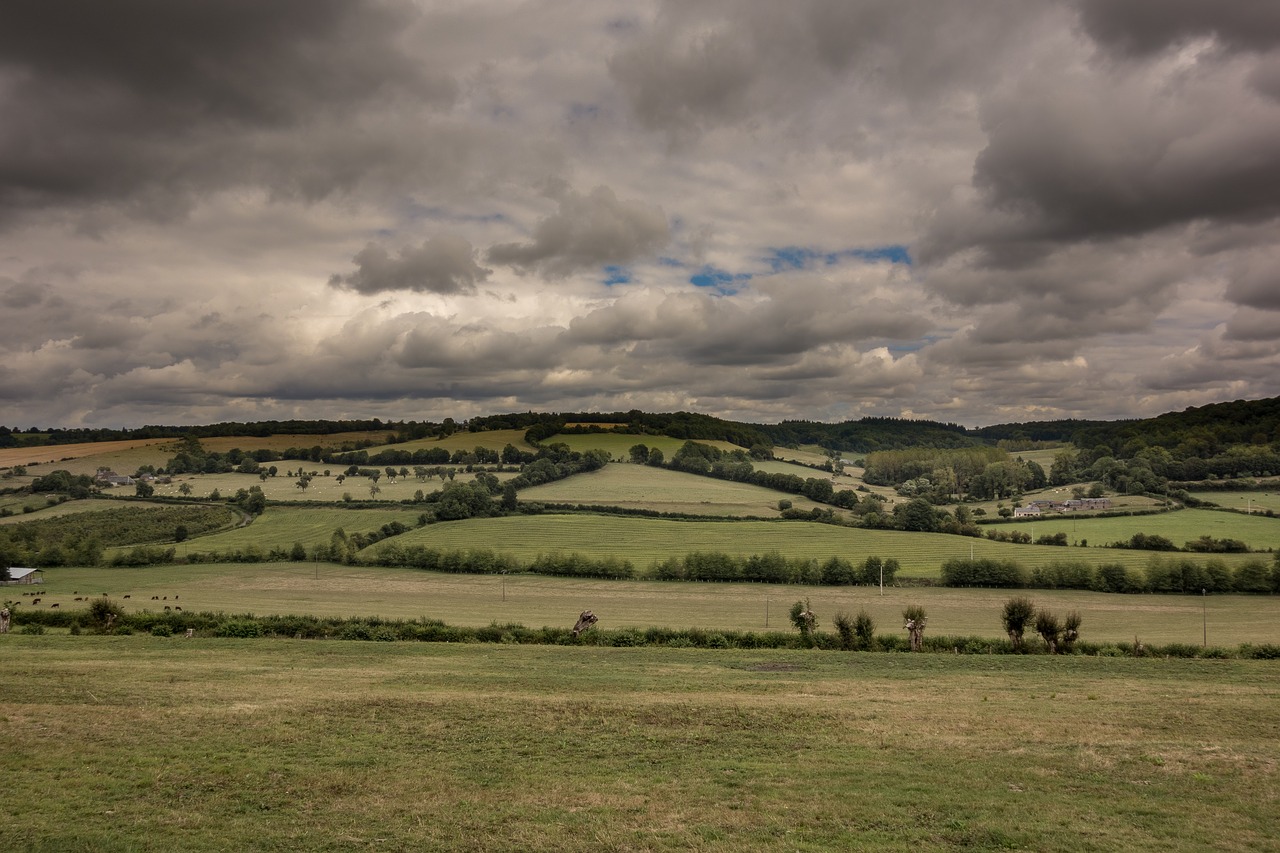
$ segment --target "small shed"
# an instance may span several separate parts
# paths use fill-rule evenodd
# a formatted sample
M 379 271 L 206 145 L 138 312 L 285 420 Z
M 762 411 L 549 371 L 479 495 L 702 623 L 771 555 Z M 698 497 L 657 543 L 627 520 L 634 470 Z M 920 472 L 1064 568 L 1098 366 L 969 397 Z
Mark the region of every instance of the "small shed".
M 37 568 L 15 567 L 10 567 L 8 585 L 23 584 L 43 584 L 43 571 Z

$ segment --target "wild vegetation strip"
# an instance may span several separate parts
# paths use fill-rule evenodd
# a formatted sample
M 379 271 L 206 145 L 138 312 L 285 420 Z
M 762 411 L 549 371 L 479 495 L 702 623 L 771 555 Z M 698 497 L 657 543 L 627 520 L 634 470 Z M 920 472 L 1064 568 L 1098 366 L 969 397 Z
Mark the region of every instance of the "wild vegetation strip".
M 131 612 L 180 605 L 187 610 L 244 613 L 439 619 L 450 624 L 474 626 L 514 622 L 531 627 L 570 626 L 582 610 L 591 609 L 601 617 L 601 628 L 652 628 L 758 631 L 786 629 L 787 611 L 796 600 L 810 600 L 820 630 L 830 631 L 838 611 L 853 615 L 864 609 L 875 619 L 879 633 L 901 633 L 903 608 L 917 602 L 929 613 L 929 634 L 1003 638 L 999 615 L 1005 600 L 1022 593 L 1058 614 L 1077 609 L 1084 618 L 1082 637 L 1088 641 L 1207 644 L 1214 646 L 1280 643 L 1280 598 L 1273 596 L 1215 595 L 1124 595 L 1062 590 L 1011 590 L 886 587 L 883 596 L 877 587 L 599 580 L 528 575 L 492 576 L 445 574 L 403 568 L 350 566 L 321 562 L 167 565 L 138 568 L 47 568 L 38 606 L 13 587 L 6 593 L 21 609 L 80 608 L 76 596 L 107 594 Z
M 1136 532 L 1162 536 L 1178 547 L 1205 535 L 1214 539 L 1230 539 L 1245 543 L 1253 550 L 1280 549 L 1280 519 L 1201 509 L 1186 509 L 1181 511 L 1151 515 L 1104 517 L 1073 517 L 1069 514 L 1044 516 L 1035 520 L 1015 523 L 982 525 L 984 531 L 999 530 L 1020 531 L 1030 534 L 1034 538 L 1061 532 L 1066 534 L 1068 541 L 1077 542 L 1083 539 L 1094 547 L 1118 541 L 1128 541 Z
M 437 849 L 442 850 L 801 850 L 1002 847 L 1051 851 L 1265 849 L 1271 845 L 1279 752 L 1272 662 L 872 655 L 807 651 L 632 649 L 112 637 L 9 637 L 3 638 L 0 743 L 11 788 L 41 795 L 5 797 L 0 812 L 30 850 Z

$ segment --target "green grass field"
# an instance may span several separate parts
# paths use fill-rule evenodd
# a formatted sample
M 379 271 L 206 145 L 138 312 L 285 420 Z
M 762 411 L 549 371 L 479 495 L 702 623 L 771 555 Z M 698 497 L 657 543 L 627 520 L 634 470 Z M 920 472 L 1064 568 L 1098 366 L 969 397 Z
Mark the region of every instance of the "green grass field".
M 13 849 L 29 851 L 182 851 L 268 850 L 700 851 L 1010 849 L 1054 851 L 1273 849 L 1280 749 L 1274 662 L 584 648 L 309 641 L 10 635 L 0 638 L 0 742 L 10 792 L 0 805 Z
M 544 446 L 555 443 L 565 443 L 572 451 L 583 452 L 595 449 L 607 451 L 616 461 L 628 460 L 630 448 L 638 444 L 643 444 L 650 449 L 659 448 L 668 460 L 685 444 L 686 440 L 663 436 L 614 433 L 598 433 L 596 434 L 557 434 L 543 441 Z M 729 442 L 708 440 L 698 440 L 699 443 L 729 451 L 741 448 Z
M 712 515 L 777 517 L 779 500 L 790 500 L 794 507 L 807 510 L 820 505 L 803 497 L 752 485 L 721 480 L 641 465 L 611 464 L 599 470 L 524 490 L 518 495 L 521 501 L 599 505 L 611 505 L 668 512 Z
M 370 456 L 387 449 L 413 451 L 423 449 L 442 448 L 452 453 L 459 450 L 471 451 L 478 447 L 500 451 L 509 443 L 523 451 L 534 451 L 533 447 L 524 440 L 525 430 L 493 430 L 481 432 L 455 432 L 448 436 L 415 440 L 401 443 L 382 445 L 366 448 Z
M 531 627 L 570 626 L 583 609 L 592 609 L 606 628 L 661 626 L 678 629 L 699 627 L 710 630 L 787 630 L 787 612 L 794 601 L 807 598 L 817 616 L 819 630 L 830 631 L 837 612 L 854 614 L 865 608 L 876 621 L 879 633 L 901 634 L 901 612 L 907 604 L 920 603 L 929 612 L 929 634 L 1001 638 L 1000 609 L 1011 596 L 1023 594 L 1060 615 L 1075 609 L 1083 615 L 1082 637 L 1089 641 L 1131 643 L 1136 635 L 1148 643 L 1201 643 L 1206 632 L 1211 645 L 1235 646 L 1244 643 L 1280 643 L 1280 598 L 1269 596 L 1122 595 L 1066 591 L 885 587 L 838 587 L 759 584 L 592 580 L 523 575 L 499 576 L 452 575 L 408 569 L 288 562 L 247 564 L 206 564 L 121 568 L 58 568 L 45 570 L 39 605 L 27 604 L 16 587 L 5 593 L 21 607 L 81 608 L 74 598 L 107 594 L 129 610 L 154 610 L 180 603 L 187 611 L 440 619 L 451 624 L 475 626 L 514 622 Z
M 389 522 L 396 521 L 412 526 L 417 524 L 422 511 L 418 509 L 390 507 L 372 507 L 357 509 L 317 506 L 270 506 L 250 524 L 235 529 L 193 538 L 176 545 L 178 555 L 195 552 L 242 550 L 253 545 L 265 551 L 275 548 L 289 549 L 296 541 L 309 547 L 318 544 L 328 544 L 335 529 L 341 527 L 348 533 L 372 531 Z M 108 554 L 129 549 L 108 549 Z
M 527 559 L 552 551 L 577 552 L 592 556 L 615 556 L 628 559 L 642 569 L 657 560 L 697 551 L 717 551 L 739 555 L 776 551 L 788 557 L 828 558 L 837 555 L 858 563 L 872 554 L 900 560 L 904 576 L 937 577 L 942 563 L 947 559 L 972 556 L 1015 560 L 1030 568 L 1057 560 L 1082 560 L 1095 564 L 1115 562 L 1131 567 L 1146 566 L 1152 552 L 1097 548 L 1072 548 L 1012 544 L 961 536 L 852 528 L 801 521 L 680 521 L 581 514 L 476 519 L 436 524 L 406 533 L 397 540 L 402 544 L 419 544 L 442 549 L 462 549 L 481 546 Z M 1247 559 L 1250 555 L 1221 555 L 1230 566 Z
M 1191 496 L 1199 500 L 1211 502 L 1225 508 L 1229 508 L 1243 512 L 1264 513 L 1268 510 L 1280 514 L 1280 490 L 1273 492 L 1243 491 L 1216 491 L 1190 492 Z
M 13 524 L 42 519 L 53 518 L 82 513 L 115 509 L 126 507 L 161 507 L 167 504 L 153 503 L 142 501 L 120 501 L 98 498 L 70 501 L 53 505 L 49 505 L 44 495 L 26 497 L 26 503 L 41 508 L 31 513 L 21 513 L 0 519 L 0 524 Z
M 1219 539 L 1229 538 L 1245 542 L 1253 550 L 1280 549 L 1280 519 L 1209 510 L 1187 509 L 1154 515 L 1108 517 L 1104 518 L 1086 517 L 1073 518 L 1070 514 L 1045 516 L 1034 521 L 1000 524 L 984 525 L 983 530 L 996 529 L 1019 530 L 1036 537 L 1064 532 L 1070 542 L 1086 538 L 1091 545 L 1099 546 L 1116 541 L 1126 541 L 1138 532 L 1163 536 L 1181 548 L 1185 542 L 1206 535 Z

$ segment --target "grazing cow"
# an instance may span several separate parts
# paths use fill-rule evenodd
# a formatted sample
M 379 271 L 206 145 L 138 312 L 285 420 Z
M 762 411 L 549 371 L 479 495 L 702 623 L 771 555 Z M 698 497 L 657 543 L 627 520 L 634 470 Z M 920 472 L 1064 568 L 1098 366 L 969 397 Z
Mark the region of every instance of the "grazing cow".
M 167 605 L 163 607 L 165 611 L 170 611 L 171 609 L 171 607 Z
M 31 603 L 34 604 L 32 605 L 39 604 L 42 600 L 42 598 L 34 598 Z
M 159 596 L 153 595 L 151 598 L 151 600 L 159 600 Z
M 179 599 L 179 597 L 176 593 L 174 597 L 175 601 Z
M 182 610 L 181 606 L 176 606 L 175 604 L 174 610 L 176 611 L 180 611 Z
M 127 594 L 122 597 L 125 599 L 130 599 L 131 597 L 131 595 Z
M 76 601 L 82 601 L 83 599 L 83 597 L 78 596 L 73 599 Z
M 59 607 L 59 603 L 55 602 L 50 605 L 51 608 L 57 608 Z

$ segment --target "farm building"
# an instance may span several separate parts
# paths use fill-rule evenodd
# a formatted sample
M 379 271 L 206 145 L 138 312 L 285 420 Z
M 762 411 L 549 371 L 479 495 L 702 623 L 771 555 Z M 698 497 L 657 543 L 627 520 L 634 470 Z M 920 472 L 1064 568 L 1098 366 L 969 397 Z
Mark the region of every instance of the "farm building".
M 27 584 L 38 584 L 43 583 L 43 573 L 41 569 L 20 567 L 11 567 L 9 570 L 9 578 L 8 585 Z

